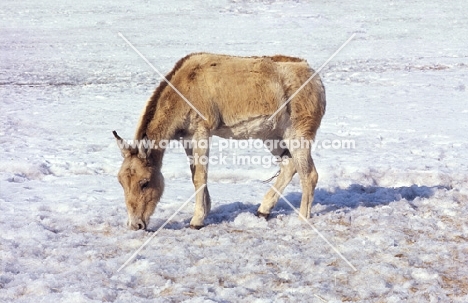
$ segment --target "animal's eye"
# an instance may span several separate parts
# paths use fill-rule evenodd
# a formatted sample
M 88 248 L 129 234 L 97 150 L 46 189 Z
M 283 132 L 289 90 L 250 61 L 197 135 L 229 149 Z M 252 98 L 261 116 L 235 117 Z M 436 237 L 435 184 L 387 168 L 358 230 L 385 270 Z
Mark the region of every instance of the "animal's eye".
M 139 182 L 141 190 L 145 190 L 148 186 L 149 185 L 149 181 L 148 179 L 144 179 Z

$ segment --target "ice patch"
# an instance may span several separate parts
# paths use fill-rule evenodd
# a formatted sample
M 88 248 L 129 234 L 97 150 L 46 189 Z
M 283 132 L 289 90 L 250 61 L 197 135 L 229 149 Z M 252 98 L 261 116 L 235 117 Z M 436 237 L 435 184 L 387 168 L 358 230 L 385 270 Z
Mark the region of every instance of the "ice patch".
M 268 227 L 268 223 L 267 222 L 264 218 L 258 217 L 253 214 L 249 213 L 241 213 L 235 218 L 234 222 L 233 222 L 235 226 L 244 229 L 252 229 L 257 228 L 264 229 Z
M 5 162 L 0 162 L 0 172 L 6 173 L 11 176 L 6 179 L 10 182 L 15 182 L 20 183 L 24 182 L 28 180 L 41 180 L 44 176 L 52 174 L 50 167 L 48 163 L 33 164 L 26 162 L 10 161 Z

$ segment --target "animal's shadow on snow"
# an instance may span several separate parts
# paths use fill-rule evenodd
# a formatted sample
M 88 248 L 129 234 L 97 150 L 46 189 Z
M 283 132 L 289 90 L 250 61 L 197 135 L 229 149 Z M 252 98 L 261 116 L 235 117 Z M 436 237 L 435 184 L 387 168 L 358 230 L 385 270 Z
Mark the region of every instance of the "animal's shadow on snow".
M 358 207 L 373 207 L 386 205 L 403 200 L 407 201 L 411 207 L 417 209 L 417 206 L 412 203 L 416 198 L 430 198 L 435 194 L 436 190 L 445 187 L 439 186 L 419 186 L 415 185 L 407 187 L 397 187 L 393 188 L 389 187 L 369 186 L 354 184 L 344 189 L 337 188 L 330 191 L 318 188 L 315 190 L 314 205 L 319 204 L 326 207 L 319 211 L 315 211 L 313 206 L 311 216 L 319 215 L 339 210 L 347 210 L 354 209 Z M 237 216 L 242 213 L 250 213 L 255 214 L 259 204 L 254 204 L 239 202 L 235 202 L 217 206 L 211 211 L 206 220 L 207 225 L 234 221 Z M 269 219 L 275 218 L 281 215 L 292 215 L 294 211 L 284 199 L 280 199 L 270 214 Z M 290 192 L 284 196 L 295 208 L 299 209 L 302 193 L 300 192 Z
M 415 185 L 407 187 L 394 187 L 365 186 L 357 184 L 354 184 L 344 189 L 337 188 L 330 191 L 318 188 L 315 190 L 314 205 L 319 204 L 326 207 L 319 211 L 315 211 L 313 206 L 311 216 L 319 215 L 339 210 L 349 211 L 358 207 L 373 207 L 390 204 L 397 201 L 406 200 L 412 208 L 418 209 L 412 202 L 417 198 L 429 198 L 433 196 L 437 189 L 445 188 L 441 186 L 419 186 Z M 259 204 L 254 204 L 236 201 L 231 203 L 220 203 L 218 206 L 214 206 L 205 220 L 206 226 L 220 224 L 224 222 L 233 222 L 239 214 L 246 213 L 256 214 Z M 273 219 L 281 215 L 293 215 L 294 211 L 285 200 L 280 198 L 277 204 L 270 214 L 269 219 Z M 299 209 L 302 193 L 300 192 L 290 192 L 284 196 L 295 208 Z M 165 229 L 182 229 L 187 227 L 190 221 L 190 217 L 181 222 L 172 222 L 166 225 Z
M 249 213 L 256 214 L 257 209 L 259 205 L 249 203 L 237 202 L 233 202 L 229 203 L 223 203 L 216 207 L 213 207 L 205 220 L 205 226 L 216 225 L 225 222 L 230 222 L 234 221 L 237 216 L 242 213 Z M 191 217 L 186 218 L 181 222 L 170 222 L 163 228 L 176 230 L 183 229 L 188 227 L 191 219 Z M 148 229 L 148 231 L 156 231 L 164 222 L 163 220 L 159 220 L 159 222 L 155 224 L 152 224 L 152 228 Z

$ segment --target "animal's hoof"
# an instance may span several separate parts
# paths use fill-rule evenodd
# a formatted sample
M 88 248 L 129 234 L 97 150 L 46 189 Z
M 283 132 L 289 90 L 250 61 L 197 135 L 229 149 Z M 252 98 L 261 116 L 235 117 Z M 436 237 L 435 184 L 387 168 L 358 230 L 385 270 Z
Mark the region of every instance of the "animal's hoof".
M 267 214 L 257 211 L 257 216 L 260 217 L 261 217 L 267 220 L 269 216 L 269 214 Z
M 205 226 L 202 225 L 200 226 L 190 225 L 190 228 L 193 229 L 199 230 Z

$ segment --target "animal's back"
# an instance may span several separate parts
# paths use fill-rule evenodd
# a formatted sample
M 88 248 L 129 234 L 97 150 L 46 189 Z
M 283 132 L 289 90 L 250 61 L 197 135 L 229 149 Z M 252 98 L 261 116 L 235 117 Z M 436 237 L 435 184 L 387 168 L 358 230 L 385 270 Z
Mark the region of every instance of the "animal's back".
M 184 63 L 173 79 L 173 83 L 193 104 L 198 110 L 210 117 L 219 117 L 219 123 L 230 126 L 255 117 L 270 116 L 312 75 L 313 71 L 309 66 L 306 61 L 298 58 L 284 56 L 260 57 L 240 57 L 201 53 L 191 55 Z M 317 86 L 322 87 L 319 79 L 313 81 L 294 97 L 304 105 L 305 110 L 315 110 L 316 105 L 312 104 L 307 105 L 310 101 L 317 102 L 306 96 L 317 90 Z M 290 111 L 289 104 L 283 111 Z

